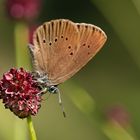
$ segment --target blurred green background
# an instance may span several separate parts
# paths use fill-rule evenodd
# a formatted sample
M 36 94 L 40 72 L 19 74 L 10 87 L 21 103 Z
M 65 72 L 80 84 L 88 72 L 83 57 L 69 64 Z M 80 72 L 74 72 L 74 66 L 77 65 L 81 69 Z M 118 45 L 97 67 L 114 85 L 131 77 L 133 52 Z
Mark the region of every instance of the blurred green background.
M 57 95 L 53 95 L 47 100 L 43 101 L 42 106 L 37 116 L 33 118 L 34 124 L 38 138 L 38 140 L 140 140 L 140 108 L 139 110 L 140 102 L 140 56 L 140 0 L 115 0 L 117 1 L 108 0 L 44 0 L 40 15 L 34 22 L 36 25 L 52 19 L 63 18 L 70 19 L 75 22 L 82 22 L 95 24 L 100 27 L 106 32 L 108 39 L 102 50 L 79 72 L 69 80 L 59 86 L 62 94 L 63 103 L 67 114 L 67 118 L 63 118 L 61 110 L 58 103 L 58 99 Z M 0 0 L 0 70 L 1 78 L 3 73 L 7 71 L 12 67 L 16 67 L 15 50 L 15 27 L 17 23 L 7 17 L 4 4 L 5 0 Z M 26 127 L 26 120 L 21 120 L 12 114 L 9 110 L 5 110 L 3 104 L 0 102 L 0 140 L 23 140 L 28 139 L 28 130 Z M 23 60 L 21 61 L 25 62 L 23 56 L 25 56 L 21 50 L 20 52 L 20 56 Z M 23 64 L 28 70 L 30 66 L 23 63 Z M 23 33 L 23 38 L 26 38 Z

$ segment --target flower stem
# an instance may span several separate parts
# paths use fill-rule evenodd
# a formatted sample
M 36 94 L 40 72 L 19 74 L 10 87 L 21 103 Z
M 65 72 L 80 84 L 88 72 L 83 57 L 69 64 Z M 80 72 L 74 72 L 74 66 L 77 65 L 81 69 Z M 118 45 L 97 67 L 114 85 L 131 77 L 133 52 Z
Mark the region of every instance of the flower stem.
M 14 30 L 15 48 L 15 61 L 16 61 L 15 63 L 17 68 L 22 67 L 26 68 L 26 69 L 30 70 L 31 66 L 30 65 L 30 59 L 27 46 L 28 42 L 29 29 L 27 24 L 22 22 L 17 22 L 16 21 Z M 23 121 L 21 126 L 21 121 L 17 119 L 15 121 L 15 129 L 14 127 L 15 131 L 14 140 L 19 140 L 19 137 L 19 136 L 23 136 L 21 137 L 20 138 L 20 140 L 25 140 L 27 136 L 25 128 L 23 125 L 24 122 Z M 21 134 L 17 136 L 17 132 Z M 35 139 L 34 139 L 32 140 L 37 140 Z
M 24 24 L 26 23 L 17 22 L 15 26 L 14 34 L 15 38 L 15 51 L 16 61 L 16 65 L 19 69 L 19 67 L 23 67 L 27 69 L 30 69 L 31 68 L 30 59 L 27 46 L 28 44 L 28 38 L 29 38 L 28 36 L 29 32 L 28 25 Z
M 30 134 L 31 140 L 37 140 L 36 134 L 35 131 L 32 120 L 31 116 L 27 117 L 27 123 L 29 128 L 29 132 Z
M 28 50 L 27 46 L 28 42 L 28 36 L 29 32 L 28 25 L 25 23 L 20 22 L 16 22 L 15 25 L 14 32 L 15 54 L 15 63 L 16 67 L 23 67 L 29 70 L 30 68 L 30 61 L 29 61 L 30 59 L 28 55 Z M 19 140 L 19 136 L 20 138 L 20 140 L 25 140 L 27 136 L 26 132 L 26 128 L 24 123 L 23 120 L 21 124 L 21 121 L 18 119 L 16 119 L 15 122 L 14 131 L 15 129 L 14 140 Z M 20 135 L 17 135 L 17 131 L 18 133 Z

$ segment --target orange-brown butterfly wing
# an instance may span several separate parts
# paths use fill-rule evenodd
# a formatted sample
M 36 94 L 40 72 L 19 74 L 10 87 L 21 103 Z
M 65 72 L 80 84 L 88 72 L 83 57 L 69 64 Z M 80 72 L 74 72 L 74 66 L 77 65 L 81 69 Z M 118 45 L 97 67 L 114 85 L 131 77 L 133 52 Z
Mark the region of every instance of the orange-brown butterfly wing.
M 52 85 L 57 84 L 58 84 L 57 79 L 58 76 L 59 78 L 61 73 L 62 74 L 64 70 L 69 64 L 77 52 L 79 46 L 77 45 L 79 38 L 79 33 L 76 25 L 72 22 L 68 20 L 60 19 L 58 20 L 54 20 L 45 23 L 41 26 L 35 31 L 33 40 L 34 44 L 33 55 L 34 53 L 34 62 L 36 70 L 38 70 L 42 72 L 45 72 L 48 76 L 48 81 L 49 79 Z M 66 75 L 66 73 L 63 74 Z
M 80 39 L 77 45 L 79 46 L 76 54 L 72 60 L 72 62 L 70 62 L 69 66 L 65 67 L 65 69 L 62 74 L 57 77 L 53 82 L 58 84 L 63 82 L 71 77 L 83 67 L 91 58 L 95 56 L 97 52 L 101 49 L 106 41 L 107 37 L 105 33 L 98 27 L 90 24 L 80 23 L 82 24 L 77 23 L 76 25 L 79 32 Z
M 81 69 L 102 47 L 105 42 L 107 38 L 105 34 L 101 29 L 96 26 L 90 24 L 80 23 L 82 24 L 76 23 L 74 23 L 68 20 L 65 20 L 62 19 L 58 20 L 54 20 L 50 22 L 48 22 L 39 27 L 36 31 L 34 35 L 34 46 L 35 44 L 34 53 L 35 65 L 37 70 L 42 71 L 48 74 L 48 78 L 51 82 L 50 85 L 57 85 L 63 82 L 68 79 Z

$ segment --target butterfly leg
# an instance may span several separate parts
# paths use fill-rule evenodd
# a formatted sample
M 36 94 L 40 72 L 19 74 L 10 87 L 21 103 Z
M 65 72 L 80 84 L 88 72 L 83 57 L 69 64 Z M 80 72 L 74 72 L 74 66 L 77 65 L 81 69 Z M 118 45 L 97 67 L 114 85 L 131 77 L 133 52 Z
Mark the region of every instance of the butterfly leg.
M 42 89 L 38 94 L 38 95 L 42 95 L 46 93 L 47 93 L 48 89 L 46 88 Z

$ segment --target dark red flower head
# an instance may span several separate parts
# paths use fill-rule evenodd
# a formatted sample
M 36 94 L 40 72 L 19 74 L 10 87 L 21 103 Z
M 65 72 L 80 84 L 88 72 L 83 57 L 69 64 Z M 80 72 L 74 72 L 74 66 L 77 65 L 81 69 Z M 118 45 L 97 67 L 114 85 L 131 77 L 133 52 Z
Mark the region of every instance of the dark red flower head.
M 30 73 L 24 70 L 23 68 L 17 69 L 12 68 L 10 71 L 4 74 L 2 79 L 0 81 L 0 99 L 2 99 L 4 104 L 5 108 L 8 108 L 15 114 L 20 118 L 24 118 L 29 116 L 30 115 L 35 115 L 37 114 L 39 109 L 41 106 L 41 94 L 39 94 L 41 90 L 39 87 L 38 83 L 33 79 L 33 75 Z
M 41 4 L 41 0 L 7 0 L 6 3 L 6 9 L 9 16 L 14 19 L 19 20 L 23 20 L 30 21 L 37 17 L 40 11 Z

